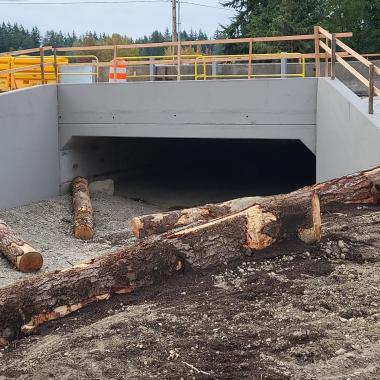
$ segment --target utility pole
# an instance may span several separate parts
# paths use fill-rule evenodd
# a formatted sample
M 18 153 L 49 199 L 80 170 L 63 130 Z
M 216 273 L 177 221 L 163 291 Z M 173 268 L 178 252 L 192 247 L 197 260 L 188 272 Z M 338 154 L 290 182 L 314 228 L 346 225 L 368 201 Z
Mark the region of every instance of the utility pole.
M 180 81 L 181 79 L 181 36 L 182 32 L 181 23 L 181 0 L 178 0 L 178 36 L 177 55 L 177 81 Z
M 177 0 L 172 0 L 172 42 L 176 42 L 177 40 Z

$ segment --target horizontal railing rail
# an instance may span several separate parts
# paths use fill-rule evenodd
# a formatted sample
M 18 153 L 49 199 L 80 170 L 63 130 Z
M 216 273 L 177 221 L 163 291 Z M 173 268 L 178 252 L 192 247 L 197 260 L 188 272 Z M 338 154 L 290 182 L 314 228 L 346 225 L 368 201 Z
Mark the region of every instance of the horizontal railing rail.
M 368 89 L 369 105 L 369 112 L 373 114 L 373 103 L 375 94 L 380 96 L 380 90 L 374 85 L 374 75 L 380 75 L 380 68 L 368 59 L 380 56 L 380 54 L 371 54 L 361 55 L 340 39 L 352 37 L 352 32 L 332 33 L 317 25 L 312 34 L 275 36 L 209 40 L 147 43 L 62 47 L 47 46 L 0 53 L 0 57 L 18 57 L 28 54 L 40 58 L 39 64 L 22 67 L 9 67 L 5 64 L 0 72 L 0 83 L 11 82 L 12 76 L 18 73 L 40 69 L 40 83 L 45 85 L 45 68 L 54 66 L 54 76 L 56 83 L 63 75 L 93 75 L 98 80 L 100 67 L 110 67 L 110 62 L 100 62 L 98 52 L 106 51 L 111 60 L 118 59 L 125 59 L 129 65 L 148 65 L 152 64 L 176 66 L 176 73 L 157 74 L 156 77 L 167 78 L 175 77 L 179 80 L 192 77 L 196 80 L 200 79 L 233 78 L 284 77 L 283 73 L 264 74 L 253 72 L 255 63 L 282 60 L 299 60 L 295 64 L 301 64 L 301 73 L 285 73 L 287 77 L 306 77 L 305 61 L 315 62 L 315 73 L 317 77 L 321 76 L 321 60 L 325 61 L 325 76 L 330 76 L 333 80 L 336 75 L 335 71 L 337 62 L 348 71 Z M 255 53 L 255 43 L 265 43 L 286 42 L 288 41 L 314 41 L 314 52 L 304 53 L 282 53 L 260 54 Z M 203 51 L 214 45 L 229 45 L 231 44 L 243 44 L 248 45 L 248 54 L 224 55 L 211 55 L 200 53 L 203 46 Z M 220 63 L 241 63 L 247 61 L 248 73 L 214 74 L 209 75 L 208 65 Z M 172 55 L 161 56 L 127 56 L 121 53 L 133 49 L 145 49 L 149 48 L 171 48 Z M 77 58 L 79 62 L 70 62 L 65 66 L 80 67 L 91 66 L 95 67 L 96 72 L 60 72 L 58 60 L 64 57 L 68 59 Z M 362 63 L 368 70 L 368 77 L 352 66 L 353 61 Z M 194 65 L 194 74 L 181 73 L 182 65 Z M 134 72 L 133 78 L 152 78 L 152 73 L 147 75 Z M 194 48 L 198 51 L 193 54 L 184 53 L 182 49 Z M 47 54 L 53 57 L 53 62 L 47 62 L 45 58 Z M 81 61 L 86 58 L 91 59 L 90 63 Z M 78 55 L 66 55 L 71 52 Z M 52 77 L 49 71 L 50 82 Z
M 331 79 L 335 80 L 336 74 L 336 62 L 338 62 L 358 80 L 368 88 L 368 110 L 369 114 L 374 114 L 374 95 L 380 96 L 380 90 L 375 85 L 374 78 L 374 74 L 380 75 L 380 68 L 350 47 L 339 39 L 337 34 L 328 32 L 323 28 L 319 26 L 316 30 L 317 34 L 321 33 L 326 40 L 326 42 L 316 39 L 316 57 L 319 52 L 319 47 L 325 51 L 327 55 L 327 61 L 329 58 L 331 62 L 330 65 Z M 343 57 L 341 53 L 337 52 L 337 47 L 341 48 L 347 56 L 354 58 L 368 68 L 368 78 L 364 76 L 347 61 Z M 320 68 L 316 71 L 320 72 Z
M 54 47 L 50 46 L 45 46 L 40 48 L 35 48 L 20 50 L 15 51 L 5 52 L 0 53 L 0 57 L 5 56 L 14 56 L 30 54 L 36 53 L 40 53 L 41 49 L 44 51 L 52 51 Z

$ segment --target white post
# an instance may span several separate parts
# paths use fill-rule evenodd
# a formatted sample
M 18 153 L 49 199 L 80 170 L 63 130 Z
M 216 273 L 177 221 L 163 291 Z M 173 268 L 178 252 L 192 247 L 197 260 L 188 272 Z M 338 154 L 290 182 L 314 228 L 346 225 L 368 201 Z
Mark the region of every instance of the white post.
M 218 71 L 217 62 L 213 61 L 215 62 L 212 62 L 212 76 L 214 80 L 218 79 L 214 76 L 218 75 Z
M 287 74 L 287 58 L 281 58 L 281 78 L 285 78 Z M 285 54 L 287 53 L 283 53 L 281 54 Z

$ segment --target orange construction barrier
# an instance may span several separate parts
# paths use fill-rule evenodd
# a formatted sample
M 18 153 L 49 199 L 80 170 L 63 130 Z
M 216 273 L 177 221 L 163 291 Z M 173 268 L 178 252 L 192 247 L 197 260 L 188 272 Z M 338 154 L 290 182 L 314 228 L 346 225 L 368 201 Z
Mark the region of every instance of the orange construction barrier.
M 127 62 L 123 60 L 115 59 L 110 62 L 109 78 L 109 82 L 112 83 L 119 83 L 126 82 L 127 78 Z

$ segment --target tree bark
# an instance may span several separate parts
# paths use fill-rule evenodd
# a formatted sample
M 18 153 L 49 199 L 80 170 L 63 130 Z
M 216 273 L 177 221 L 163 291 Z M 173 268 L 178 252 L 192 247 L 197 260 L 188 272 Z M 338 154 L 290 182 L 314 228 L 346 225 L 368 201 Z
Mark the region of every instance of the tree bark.
M 0 220 L 0 252 L 19 270 L 23 272 L 34 272 L 39 270 L 43 264 L 43 259 L 42 255 L 22 239 L 22 237 L 7 225 L 5 221 Z
M 319 200 L 317 194 L 305 197 L 300 202 L 296 198 L 278 201 L 270 197 L 266 205 L 260 204 L 254 205 L 244 211 L 179 231 L 151 237 L 123 250 L 94 259 L 89 262 L 64 270 L 25 280 L 4 288 L 0 289 L 0 336 L 7 337 L 16 335 L 20 332 L 31 332 L 44 322 L 62 317 L 96 300 L 108 299 L 113 293 L 128 293 L 137 288 L 159 282 L 186 266 L 197 268 L 205 268 L 237 259 L 252 250 L 261 250 L 279 241 L 287 240 L 311 243 L 320 239 L 321 231 Z
M 131 224 L 133 233 L 136 237 L 141 238 L 155 234 L 163 233 L 173 229 L 180 228 L 196 223 L 203 223 L 207 221 L 241 211 L 255 204 L 267 203 L 267 197 L 245 197 L 217 204 L 208 204 L 204 206 L 174 211 L 158 214 L 147 215 L 133 218 Z M 308 197 L 315 191 L 319 196 L 322 210 L 328 205 L 334 203 L 348 203 L 377 204 L 380 199 L 380 166 L 373 169 L 356 173 L 351 175 L 328 181 L 298 190 L 289 194 L 277 196 L 273 198 L 279 200 L 284 199 Z
M 73 219 L 74 227 L 74 236 L 78 239 L 87 240 L 91 240 L 94 235 L 94 212 L 91 201 L 89 189 L 88 182 L 87 180 L 81 177 L 76 177 L 73 181 L 72 185 L 73 205 L 74 215 Z

